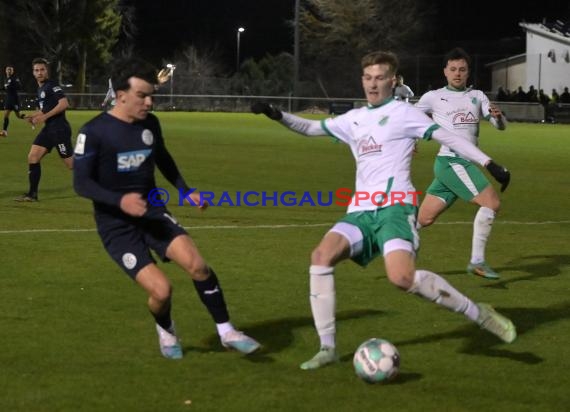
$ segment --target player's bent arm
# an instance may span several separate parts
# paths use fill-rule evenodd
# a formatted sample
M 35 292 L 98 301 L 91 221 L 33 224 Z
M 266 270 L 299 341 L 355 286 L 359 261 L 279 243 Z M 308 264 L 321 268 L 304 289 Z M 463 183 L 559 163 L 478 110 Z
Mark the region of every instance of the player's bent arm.
M 327 133 L 322 126 L 322 122 L 321 121 L 305 119 L 301 117 L 285 112 L 282 112 L 283 118 L 279 121 L 288 128 L 298 133 L 302 134 L 306 136 L 318 136 L 327 135 Z
M 163 175 L 172 185 L 178 189 L 182 189 L 186 193 L 189 189 L 189 188 L 181 174 L 173 158 L 164 145 L 158 144 L 156 152 L 156 164 L 158 168 Z
M 62 97 L 64 98 L 59 99 L 57 105 L 51 110 L 49 112 L 43 113 L 43 119 L 42 119 L 44 122 L 51 117 L 52 117 L 63 112 L 69 107 L 69 103 L 67 97 Z
M 93 165 L 93 156 L 78 156 L 77 153 L 74 157 L 73 182 L 74 189 L 77 194 L 97 202 L 107 204 L 113 206 L 120 207 L 121 201 L 123 194 L 106 189 L 97 183 L 91 176 L 91 172 Z
M 431 137 L 440 143 L 449 147 L 466 159 L 478 163 L 486 168 L 489 172 L 501 185 L 501 192 L 505 191 L 510 182 L 510 172 L 502 166 L 496 163 L 488 156 L 470 142 L 442 128 L 438 128 L 432 133 Z
M 456 152 L 466 159 L 484 166 L 492 159 L 470 142 L 445 129 L 440 127 L 432 133 L 431 137 L 438 142 L 450 148 L 455 152 Z

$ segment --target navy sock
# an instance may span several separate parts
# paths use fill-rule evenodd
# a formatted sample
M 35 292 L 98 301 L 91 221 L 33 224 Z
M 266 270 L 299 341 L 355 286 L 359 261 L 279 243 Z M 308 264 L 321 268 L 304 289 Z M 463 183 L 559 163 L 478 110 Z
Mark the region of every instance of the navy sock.
M 34 163 L 29 165 L 29 190 L 28 195 L 33 197 L 37 197 L 38 189 L 41 176 L 41 163 Z
M 7 131 L 8 129 L 9 121 L 9 117 L 4 117 L 3 124 L 3 129 L 1 130 Z
M 164 310 L 159 314 L 151 313 L 155 320 L 156 324 L 157 324 L 162 328 L 168 331 L 171 327 L 172 325 L 171 312 L 171 305 L 169 301 L 167 308 Z
M 216 324 L 224 323 L 229 321 L 229 315 L 221 287 L 219 284 L 217 277 L 213 269 L 209 268 L 210 276 L 209 278 L 203 281 L 199 281 L 193 280 L 195 288 L 203 304 L 204 304 L 214 320 Z

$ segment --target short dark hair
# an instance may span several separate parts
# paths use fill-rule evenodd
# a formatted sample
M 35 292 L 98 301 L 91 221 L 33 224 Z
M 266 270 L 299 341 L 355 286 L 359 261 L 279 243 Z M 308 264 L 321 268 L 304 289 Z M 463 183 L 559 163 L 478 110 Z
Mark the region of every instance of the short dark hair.
M 46 65 L 44 66 L 49 66 L 49 64 L 48 60 L 44 58 L 38 57 L 39 58 L 34 58 L 32 61 L 32 65 L 41 64 Z
M 133 57 L 118 60 L 114 65 L 111 74 L 111 82 L 115 91 L 121 90 L 125 91 L 130 89 L 129 78 L 134 77 L 139 78 L 146 81 L 151 84 L 156 85 L 157 83 L 157 72 L 154 66 L 141 58 Z
M 471 65 L 471 59 L 468 53 L 463 49 L 459 47 L 456 47 L 448 52 L 444 57 L 443 63 L 443 67 L 445 68 L 450 60 L 461 60 L 461 59 L 465 60 L 469 68 Z
M 361 66 L 364 70 L 366 67 L 378 64 L 385 64 L 389 65 L 391 72 L 395 74 L 398 70 L 399 66 L 399 62 L 398 58 L 394 53 L 387 51 L 375 51 L 377 52 L 372 52 L 364 56 L 361 61 Z

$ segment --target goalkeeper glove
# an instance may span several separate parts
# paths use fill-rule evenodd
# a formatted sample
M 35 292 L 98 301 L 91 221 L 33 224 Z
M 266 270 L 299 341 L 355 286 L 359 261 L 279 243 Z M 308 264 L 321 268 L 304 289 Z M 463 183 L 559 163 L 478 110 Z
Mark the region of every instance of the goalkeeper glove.
M 490 160 L 485 166 L 491 175 L 500 183 L 501 183 L 501 187 L 500 192 L 504 192 L 509 184 L 511 175 L 509 171 L 504 167 L 498 164 L 491 160 Z
M 271 119 L 277 121 L 281 120 L 283 116 L 281 111 L 277 109 L 272 105 L 267 103 L 257 102 L 251 105 L 251 110 L 254 114 L 258 114 L 262 113 Z

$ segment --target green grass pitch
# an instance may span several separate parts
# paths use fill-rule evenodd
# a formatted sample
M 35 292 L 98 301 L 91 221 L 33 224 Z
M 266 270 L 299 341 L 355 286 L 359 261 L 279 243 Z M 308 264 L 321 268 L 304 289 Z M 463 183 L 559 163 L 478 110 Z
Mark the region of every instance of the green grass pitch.
M 339 364 L 307 373 L 298 366 L 319 348 L 308 304 L 308 269 L 310 252 L 330 226 L 345 213 L 341 206 L 212 207 L 203 213 L 189 207 L 170 206 L 170 210 L 189 231 L 207 260 L 218 272 L 235 325 L 263 343 L 263 351 L 248 358 L 222 349 L 211 321 L 184 273 L 173 264 L 162 265 L 174 284 L 174 316 L 186 355 L 180 362 L 161 358 L 153 323 L 146 307 L 146 295 L 127 278 L 105 253 L 94 230 L 90 202 L 73 194 L 70 175 L 55 152 L 44 159 L 39 203 L 19 204 L 12 200 L 27 189 L 26 155 L 36 132 L 12 116 L 8 138 L 0 140 L 2 178 L 0 196 L 1 299 L 0 304 L 0 411 L 561 411 L 570 406 L 570 184 L 570 126 L 512 123 L 504 133 L 483 125 L 480 147 L 513 172 L 512 184 L 502 198 L 502 210 L 493 228 L 487 259 L 502 275 L 497 282 L 466 276 L 475 206 L 459 202 L 445 213 L 437 224 L 421 231 L 422 246 L 417 266 L 438 272 L 472 299 L 491 303 L 516 323 L 520 338 L 508 346 L 459 315 L 397 290 L 386 279 L 381 258 L 364 270 L 347 261 L 336 270 Z M 158 113 L 169 148 L 191 186 L 217 193 L 243 191 L 333 191 L 340 187 L 353 187 L 354 165 L 348 148 L 327 138 L 304 138 L 261 116 L 245 114 Z M 359 344 L 372 336 L 386 339 L 398 346 L 402 359 L 401 375 L 389 385 L 369 385 L 358 379 L 352 369 L 352 354 Z M 432 163 L 438 144 L 422 141 L 412 167 L 417 190 L 425 190 L 432 177 Z M 96 112 L 68 112 L 74 132 Z M 158 184 L 173 190 L 161 177 Z

